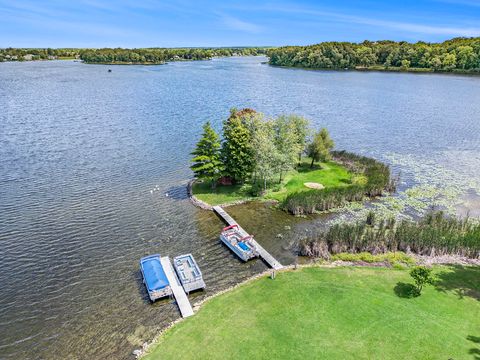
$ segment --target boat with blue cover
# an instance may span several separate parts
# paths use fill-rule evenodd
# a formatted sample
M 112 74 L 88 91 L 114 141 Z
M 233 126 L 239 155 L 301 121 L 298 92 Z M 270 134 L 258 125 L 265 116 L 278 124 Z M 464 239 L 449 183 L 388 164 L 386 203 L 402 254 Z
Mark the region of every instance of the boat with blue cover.
M 224 228 L 223 229 L 220 236 L 221 241 L 227 245 L 242 261 L 247 261 L 258 256 L 258 252 L 256 251 L 255 246 L 252 241 L 252 235 L 243 235 L 238 225 L 235 224 Z
M 147 256 L 140 259 L 140 267 L 142 272 L 143 280 L 147 290 L 149 297 L 152 302 L 160 298 L 166 297 L 171 295 L 172 291 L 170 285 L 160 260 L 160 254 L 155 254 L 153 255 Z

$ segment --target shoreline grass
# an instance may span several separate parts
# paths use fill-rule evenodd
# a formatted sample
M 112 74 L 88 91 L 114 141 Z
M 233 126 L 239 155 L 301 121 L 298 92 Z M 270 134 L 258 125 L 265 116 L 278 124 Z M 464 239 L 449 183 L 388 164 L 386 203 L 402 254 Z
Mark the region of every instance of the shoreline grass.
M 436 358 L 469 358 L 478 351 L 478 345 L 475 341 L 480 327 L 480 267 L 438 266 L 433 268 L 437 279 L 436 285 L 427 287 L 420 297 L 408 298 L 403 290 L 412 282 L 407 271 L 378 268 L 354 268 L 344 267 L 328 268 L 314 267 L 279 273 L 275 280 L 264 277 L 245 284 L 229 292 L 212 299 L 202 306 L 196 315 L 177 324 L 165 332 L 146 355 L 145 359 L 181 358 L 186 359 L 221 359 L 266 358 L 293 359 L 317 358 L 340 359 L 348 358 L 363 359 L 377 358 L 388 359 L 411 358 L 431 359 Z

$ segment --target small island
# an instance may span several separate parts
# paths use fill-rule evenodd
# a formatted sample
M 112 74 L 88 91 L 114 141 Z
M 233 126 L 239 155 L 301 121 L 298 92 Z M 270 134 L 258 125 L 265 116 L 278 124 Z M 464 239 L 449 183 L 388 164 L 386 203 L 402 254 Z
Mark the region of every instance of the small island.
M 343 42 L 323 42 L 318 44 L 306 46 L 286 46 L 267 50 L 270 65 L 311 69 L 349 70 L 370 71 L 419 72 L 459 73 L 470 74 L 480 74 L 480 37 L 474 37 L 470 38 L 458 37 L 439 43 L 430 43 L 422 41 L 411 43 L 403 41 L 397 42 L 389 40 L 377 41 L 365 41 L 361 43 Z
M 222 140 L 208 121 L 203 127 L 203 133 L 193 153 L 192 168 L 196 178 L 191 187 L 190 192 L 197 202 L 203 202 L 206 206 L 236 204 L 252 200 L 275 201 L 283 209 L 296 215 L 318 212 L 341 206 L 350 201 L 359 201 L 366 197 L 374 197 L 395 189 L 395 182 L 391 179 L 389 167 L 373 159 L 341 151 L 333 151 L 334 144 L 327 129 L 323 128 L 317 131 L 311 130 L 308 120 L 298 115 L 283 115 L 273 119 L 268 119 L 262 114 L 252 109 L 232 109 L 229 118 L 223 123 Z

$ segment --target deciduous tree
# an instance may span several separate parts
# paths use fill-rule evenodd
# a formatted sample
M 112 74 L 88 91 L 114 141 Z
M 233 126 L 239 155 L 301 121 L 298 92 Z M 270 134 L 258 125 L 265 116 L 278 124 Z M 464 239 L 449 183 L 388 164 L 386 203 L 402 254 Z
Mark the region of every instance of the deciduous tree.
M 334 143 L 329 134 L 327 128 L 323 128 L 315 134 L 312 142 L 308 146 L 307 150 L 308 156 L 312 158 L 311 167 L 312 169 L 315 161 L 327 161 L 330 157 L 330 151 L 334 148 Z

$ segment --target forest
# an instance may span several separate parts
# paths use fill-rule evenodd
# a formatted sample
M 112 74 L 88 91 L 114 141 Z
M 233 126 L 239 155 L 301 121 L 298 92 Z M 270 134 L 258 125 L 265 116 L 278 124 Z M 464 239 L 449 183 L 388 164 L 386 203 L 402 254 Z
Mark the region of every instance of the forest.
M 160 64 L 169 61 L 192 60 L 206 60 L 215 57 L 243 56 L 264 54 L 265 50 L 261 48 L 252 48 L 246 47 L 244 48 L 180 48 L 176 49 L 172 48 L 127 49 L 108 49 L 110 48 L 101 49 L 85 50 L 80 52 L 80 59 L 87 63 L 125 63 Z
M 235 48 L 145 48 L 133 49 L 113 48 L 91 49 L 54 49 L 50 48 L 42 49 L 18 48 L 12 48 L 0 49 L 0 61 L 19 61 L 52 60 L 66 58 L 72 59 L 77 58 L 82 59 L 85 63 L 122 64 L 162 64 L 168 61 L 191 60 L 203 60 L 215 57 L 243 56 L 265 54 L 265 48 L 243 47 Z
M 267 50 L 270 65 L 322 69 L 393 70 L 408 71 L 422 71 L 476 73 L 480 73 L 480 37 L 476 38 L 456 38 L 440 43 L 432 43 L 420 42 L 414 43 L 387 41 L 365 41 L 361 43 L 339 42 L 325 42 L 308 46 L 287 46 Z

